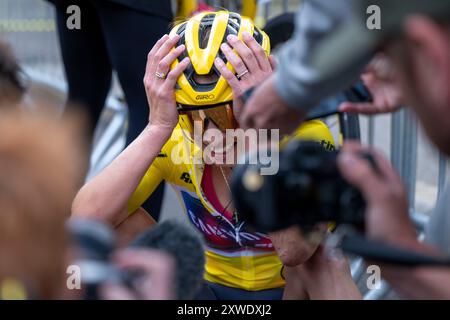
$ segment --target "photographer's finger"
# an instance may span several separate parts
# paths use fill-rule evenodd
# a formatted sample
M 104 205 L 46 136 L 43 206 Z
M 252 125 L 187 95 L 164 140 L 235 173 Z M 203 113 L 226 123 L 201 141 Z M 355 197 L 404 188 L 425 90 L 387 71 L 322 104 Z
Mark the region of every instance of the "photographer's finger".
M 277 66 L 277 61 L 274 55 L 270 55 L 269 58 L 269 60 L 271 67 L 272 70 L 275 70 Z
M 346 140 L 343 145 L 342 147 L 342 151 L 353 152 L 362 152 L 366 150 L 368 150 L 368 148 L 362 145 L 360 141 L 356 140 Z
M 140 270 L 143 272 L 138 290 L 144 299 L 172 299 L 174 295 L 172 286 L 175 269 L 175 261 L 173 257 L 161 251 L 148 249 L 127 249 L 115 254 L 113 258 L 118 268 Z
M 338 157 L 338 167 L 341 173 L 346 180 L 351 184 L 361 191 L 367 196 L 371 194 L 373 190 L 381 187 L 379 180 L 379 178 L 372 167 L 370 163 L 362 158 L 357 154 L 351 152 L 347 152 L 343 151 Z
M 356 113 L 368 115 L 372 115 L 377 114 L 381 112 L 373 103 L 359 103 L 343 102 L 339 107 L 339 112 Z
M 99 294 L 102 300 L 135 300 L 136 298 L 132 293 L 131 291 L 120 285 L 107 283 L 109 284 L 103 284 L 99 289 Z
M 255 128 L 254 117 L 254 116 L 250 109 L 249 111 L 248 104 L 245 104 L 240 113 L 240 117 L 238 120 L 239 125 L 245 130 L 251 128 Z
M 221 74 L 232 88 L 233 92 L 237 97 L 241 94 L 240 89 L 240 85 L 239 81 L 236 77 L 227 67 L 223 60 L 219 58 L 215 58 L 214 64 Z
M 247 32 L 243 32 L 242 36 L 245 43 L 251 50 L 253 53 L 261 70 L 266 71 L 270 71 L 272 70 L 270 61 L 269 60 L 263 48 L 258 43 L 253 36 L 252 36 Z
M 378 168 L 380 174 L 385 178 L 392 182 L 396 181 L 400 182 L 401 178 L 388 159 L 381 151 L 377 150 L 371 150 L 371 153 L 375 161 Z
M 355 141 L 349 141 L 344 144 L 343 148 L 343 152 L 349 152 L 358 155 L 368 154 L 372 157 L 375 164 L 377 173 L 380 178 L 396 179 L 398 175 L 393 168 L 390 162 L 384 154 L 380 151 L 368 146 L 364 146 L 359 143 L 361 142 Z
M 162 269 L 162 267 L 172 262 L 171 257 L 163 252 L 155 250 L 145 249 L 126 249 L 115 254 L 113 258 L 117 265 L 122 268 L 136 268 L 143 267 L 150 270 L 157 269 Z

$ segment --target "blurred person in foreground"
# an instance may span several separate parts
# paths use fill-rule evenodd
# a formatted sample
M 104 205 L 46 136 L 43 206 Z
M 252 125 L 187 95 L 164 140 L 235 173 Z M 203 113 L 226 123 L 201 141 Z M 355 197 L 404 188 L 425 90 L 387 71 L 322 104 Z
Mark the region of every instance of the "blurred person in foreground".
M 281 48 L 278 58 L 279 64 L 277 70 L 260 85 L 255 86 L 251 95 L 238 118 L 243 127 L 268 128 L 280 128 L 285 133 L 290 133 L 303 121 L 310 110 L 329 97 L 351 86 L 361 77 L 365 85 L 374 98 L 373 102 L 363 104 L 346 103 L 340 107 L 342 112 L 355 112 L 374 113 L 380 111 L 393 111 L 397 109 L 400 103 L 400 94 L 383 80 L 386 75 L 385 66 L 390 62 L 383 56 L 378 56 L 368 65 L 374 57 L 374 53 L 370 52 L 357 58 L 354 62 L 355 68 L 347 69 L 338 62 L 334 65 L 340 71 L 332 73 L 325 73 L 311 63 L 320 49 L 320 43 L 342 28 L 348 20 L 354 16 L 351 8 L 357 4 L 358 0 L 342 0 L 338 1 L 320 0 L 305 0 L 297 13 L 293 38 Z
M 51 299 L 60 297 L 64 283 L 67 243 L 64 225 L 70 214 L 70 204 L 76 190 L 81 182 L 80 173 L 84 164 L 80 160 L 80 148 L 66 122 L 56 123 L 53 117 L 42 116 L 36 117 L 20 110 L 0 112 L 0 205 L 1 209 L 0 218 L 0 285 L 3 299 Z
M 78 134 L 83 131 L 82 116 L 68 115 L 63 119 L 43 107 L 38 114 L 26 111 L 24 99 L 27 89 L 27 84 L 19 64 L 6 44 L 0 42 L 0 206 L 2 210 L 0 216 L 0 300 L 13 299 L 79 299 L 83 297 L 83 290 L 68 290 L 66 282 L 68 276 L 66 270 L 77 255 L 77 247 L 68 240 L 65 224 L 70 215 L 70 206 L 76 191 L 82 183 L 82 176 L 86 166 L 82 134 Z M 141 286 L 133 291 L 121 285 L 106 283 L 101 289 L 101 299 L 167 299 L 173 297 L 172 283 L 172 262 L 165 254 L 155 251 L 139 249 L 129 249 L 115 252 L 112 258 L 113 263 L 122 270 L 139 269 L 141 273 Z
M 409 106 L 418 117 L 428 136 L 441 152 L 450 155 L 450 2 L 438 0 L 411 0 L 407 1 L 393 0 L 379 0 L 377 1 L 358 1 L 359 5 L 352 8 L 356 19 L 349 20 L 345 27 L 322 43 L 313 62 L 314 67 L 322 71 L 326 77 L 339 73 L 339 68 L 344 68 L 350 72 L 359 69 L 355 62 L 366 56 L 381 50 L 392 63 L 390 67 L 394 77 L 390 79 L 389 84 L 395 90 L 399 92 L 404 105 Z M 346 179 L 361 190 L 368 204 L 366 212 L 366 231 L 368 237 L 388 244 L 438 257 L 444 257 L 450 255 L 450 190 L 446 190 L 441 196 L 429 223 L 425 242 L 418 241 L 417 235 L 408 215 L 409 209 L 402 181 L 386 159 L 376 151 L 363 147 L 356 143 L 348 143 L 339 157 L 340 169 Z M 396 290 L 407 298 L 450 299 L 450 267 L 419 267 L 409 268 L 391 265 L 381 265 L 382 275 Z M 366 27 L 367 9 L 369 5 L 379 5 L 382 21 L 381 30 L 370 30 Z M 372 153 L 378 168 L 378 172 L 366 161 L 357 155 L 362 151 Z
M 0 42 L 0 110 L 16 108 L 21 103 L 26 90 L 26 84 L 24 81 L 23 74 L 19 65 L 10 48 L 6 43 Z
M 269 57 L 270 45 L 267 35 L 254 26 L 250 20 L 232 12 L 220 11 L 202 13 L 174 27 L 170 36 L 164 36 L 150 52 L 144 80 L 151 110 L 148 128 L 108 167 L 80 190 L 73 204 L 73 216 L 95 217 L 116 226 L 119 232 L 129 238 L 154 223 L 140 206 L 163 178 L 174 187 L 190 221 L 204 235 L 206 246 L 205 283 L 217 299 L 279 299 L 283 296 L 284 279 L 283 264 L 292 268 L 312 258 L 320 245 L 308 242 L 298 229 L 269 235 L 251 230 L 233 206 L 229 182 L 238 154 L 235 137 L 223 146 L 225 131 L 240 128 L 234 116 L 242 108 L 235 98 L 245 89 L 259 83 L 272 73 L 273 65 Z M 312 285 L 296 290 L 288 287 L 284 298 L 360 298 L 359 294 L 352 280 L 347 262 L 338 263 L 317 257 L 322 269 L 317 268 L 310 274 Z M 333 137 L 322 121 L 310 121 L 297 130 L 295 138 L 324 142 L 333 145 Z M 286 283 L 300 281 L 291 273 L 287 273 Z M 319 294 L 301 294 L 315 286 Z M 323 236 L 326 232 L 326 227 L 317 227 Z M 334 290 L 331 286 L 342 287 L 342 291 Z M 327 276 L 334 277 L 334 281 L 326 281 Z M 193 135 L 201 133 L 200 141 Z
M 70 216 L 70 208 L 73 198 L 83 179 L 81 174 L 85 167 L 84 146 L 78 134 L 80 120 L 61 120 L 52 114 L 33 114 L 19 110 L 4 110 L 0 110 L 0 205 L 1 209 L 0 214 L 0 300 L 35 299 L 79 299 L 83 297 L 83 287 L 71 291 L 67 286 L 68 275 L 66 272 L 76 256 L 76 248 L 69 240 L 66 227 L 66 223 Z M 107 283 L 102 287 L 100 298 L 105 299 L 168 299 L 174 295 L 171 287 L 172 261 L 160 252 L 142 249 L 129 249 L 115 252 L 112 258 L 113 263 L 122 270 L 141 270 L 141 285 L 134 292 L 119 284 Z

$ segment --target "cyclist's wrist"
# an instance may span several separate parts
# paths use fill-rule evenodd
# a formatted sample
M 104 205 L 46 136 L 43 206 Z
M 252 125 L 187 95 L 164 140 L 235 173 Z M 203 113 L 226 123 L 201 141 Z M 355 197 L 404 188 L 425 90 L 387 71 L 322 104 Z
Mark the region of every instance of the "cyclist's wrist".
M 174 127 L 172 126 L 159 124 L 155 124 L 149 123 L 145 129 L 144 131 L 151 134 L 162 138 L 166 140 L 170 137 L 174 129 Z

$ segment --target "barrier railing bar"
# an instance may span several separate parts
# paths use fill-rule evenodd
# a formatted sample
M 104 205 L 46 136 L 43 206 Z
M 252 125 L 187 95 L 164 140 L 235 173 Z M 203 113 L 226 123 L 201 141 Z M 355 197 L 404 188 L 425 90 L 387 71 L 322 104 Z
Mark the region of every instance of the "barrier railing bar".
M 391 149 L 390 155 L 391 161 L 393 165 L 396 169 L 400 169 L 401 164 L 400 163 L 400 155 L 398 151 L 400 148 L 399 138 L 400 134 L 401 122 L 401 118 L 400 111 L 397 112 L 391 115 L 391 134 L 390 151 Z
M 408 194 L 409 206 L 413 211 L 415 207 L 416 176 L 417 152 L 417 123 L 411 112 L 404 110 L 402 115 L 403 119 L 403 130 L 401 138 L 402 146 L 402 150 L 400 150 L 402 158 L 402 177 L 406 185 L 407 190 Z
M 439 155 L 439 159 L 438 188 L 438 199 L 439 199 L 445 187 L 446 182 L 447 168 L 447 160 L 446 156 L 441 153 Z
M 370 116 L 368 120 L 368 143 L 371 147 L 372 146 L 374 145 L 375 137 L 375 118 L 372 116 Z
M 282 8 L 284 13 L 288 11 L 289 9 L 289 0 L 283 0 Z

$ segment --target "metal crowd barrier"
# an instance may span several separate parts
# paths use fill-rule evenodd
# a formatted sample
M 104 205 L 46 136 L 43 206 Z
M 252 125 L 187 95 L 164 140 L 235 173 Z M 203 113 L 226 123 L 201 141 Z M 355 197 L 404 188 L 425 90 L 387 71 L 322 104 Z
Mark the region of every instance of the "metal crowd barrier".
M 0 0 L 0 40 L 9 42 L 33 80 L 56 90 L 64 92 L 65 84 L 53 18 L 53 9 L 43 1 L 15 0 Z M 415 211 L 416 186 L 417 180 L 418 131 L 417 122 L 406 109 L 391 115 L 391 125 L 390 146 L 392 163 L 397 169 L 404 180 L 409 198 L 411 211 L 411 217 L 418 230 L 422 232 L 425 228 L 428 220 L 428 214 Z M 120 100 L 113 96 L 108 99 L 95 141 L 95 146 L 91 156 L 91 170 L 88 175 L 88 179 L 101 170 L 120 153 L 124 145 L 124 137 L 127 116 L 126 107 Z M 357 258 L 351 261 L 351 272 L 366 300 L 391 298 L 391 291 L 388 285 L 383 281 L 380 290 L 368 290 L 365 284 L 367 276 L 364 263 L 361 259 Z M 259 0 L 260 13 L 265 21 L 274 14 L 274 8 L 280 12 L 284 12 L 295 9 L 300 1 Z M 447 158 L 440 154 L 438 164 L 438 180 L 436 184 L 438 196 L 441 195 L 446 181 Z M 367 143 L 374 145 L 377 139 L 375 118 L 369 117 L 367 124 Z M 215 6 L 226 7 L 228 1 L 212 1 Z

